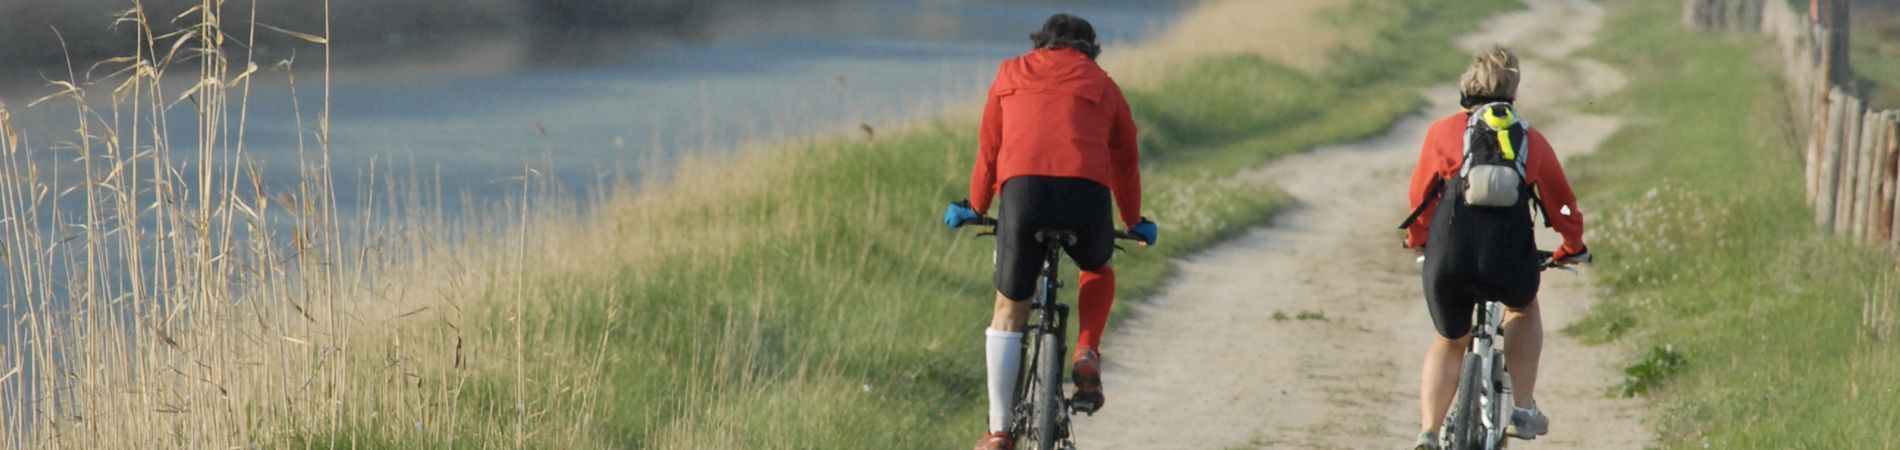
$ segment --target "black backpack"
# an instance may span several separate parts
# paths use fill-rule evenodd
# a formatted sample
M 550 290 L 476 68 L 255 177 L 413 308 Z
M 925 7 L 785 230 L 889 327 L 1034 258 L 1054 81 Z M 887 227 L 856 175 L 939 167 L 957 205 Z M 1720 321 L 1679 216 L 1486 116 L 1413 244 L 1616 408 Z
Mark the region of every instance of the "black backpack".
M 1533 202 L 1541 205 L 1527 181 L 1526 172 L 1528 152 L 1528 123 L 1519 119 L 1510 103 L 1496 102 L 1482 105 L 1470 114 L 1464 134 L 1463 161 L 1456 177 L 1434 184 L 1423 200 L 1399 227 L 1403 229 L 1415 222 L 1448 186 L 1455 195 L 1461 196 L 1464 204 L 1479 208 L 1508 208 L 1516 206 L 1522 196 L 1530 196 Z

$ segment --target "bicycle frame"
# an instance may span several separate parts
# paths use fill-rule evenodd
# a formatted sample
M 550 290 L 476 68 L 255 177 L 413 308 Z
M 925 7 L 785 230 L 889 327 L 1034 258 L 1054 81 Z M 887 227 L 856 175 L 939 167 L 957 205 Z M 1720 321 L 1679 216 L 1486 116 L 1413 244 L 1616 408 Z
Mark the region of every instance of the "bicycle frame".
M 1063 354 L 1066 350 L 1066 323 L 1070 307 L 1057 301 L 1057 294 L 1062 286 L 1059 270 L 1063 245 L 1075 241 L 1072 233 L 1059 231 L 1042 231 L 1037 234 L 1037 240 L 1046 244 L 1044 265 L 1038 278 L 1038 291 L 1031 301 L 1032 319 L 1024 334 L 1030 339 L 1024 339 L 1020 350 L 1024 364 L 1016 385 L 1015 398 L 1019 399 L 1011 413 L 1012 435 L 1025 439 L 1034 438 L 1031 428 L 1037 404 L 1029 398 L 1036 383 L 1054 383 L 1060 392 Z M 1044 407 L 1054 407 L 1057 415 L 1053 430 L 1042 430 L 1055 433 L 1055 439 L 1061 441 L 1063 446 L 1073 447 L 1068 430 L 1070 409 L 1067 398 L 1058 393 L 1055 400 L 1058 404 Z M 1043 358 L 1041 353 L 1045 339 L 1053 346 L 1055 358 Z M 1040 374 L 1057 373 L 1055 380 L 1042 380 Z M 1054 371 L 1041 365 L 1047 363 L 1055 363 Z
M 1484 450 L 1506 447 L 1508 437 L 1505 432 L 1515 405 L 1512 386 L 1504 353 L 1505 345 L 1503 321 L 1507 307 L 1498 301 L 1485 301 L 1475 308 L 1471 340 L 1465 353 L 1466 362 L 1460 377 L 1459 387 L 1439 433 L 1440 445 L 1448 450 L 1479 449 Z M 1544 260 L 1539 270 L 1557 269 L 1575 271 L 1551 259 L 1551 253 L 1539 251 Z M 1475 437 L 1466 430 L 1455 429 L 1460 422 L 1474 426 L 1480 432 Z M 1475 413 L 1477 421 L 1465 420 L 1464 416 Z M 1579 262 L 1589 262 L 1590 258 L 1586 255 Z M 1470 395 L 1477 395 L 1475 401 L 1467 400 Z M 1462 409 L 1462 405 L 1470 405 L 1474 408 Z M 1473 377 L 1480 377 L 1471 383 Z M 1464 438 L 1474 438 L 1467 442 Z
M 1487 302 L 1477 312 L 1476 323 L 1480 323 L 1482 340 L 1474 338 L 1471 351 L 1480 356 L 1482 374 L 1488 375 L 1488 395 L 1480 397 L 1485 443 L 1485 448 L 1498 448 L 1503 446 L 1506 437 L 1504 433 L 1514 406 L 1512 387 L 1504 354 L 1505 342 L 1502 325 L 1505 306 L 1498 302 Z
M 1077 237 L 1073 232 L 1064 230 L 1040 230 L 1035 235 L 1036 241 L 1045 244 L 1044 265 L 1038 276 L 1038 291 L 1031 301 L 1032 318 L 1024 331 L 1025 337 L 1019 350 L 1022 363 L 1013 392 L 1016 401 L 1009 418 L 1009 432 L 1019 439 L 1037 439 L 1030 448 L 1037 450 L 1074 449 L 1075 444 L 1070 433 L 1072 406 L 1068 397 L 1062 393 L 1064 358 L 1067 352 L 1067 320 L 1070 307 L 1057 301 L 1057 293 L 1063 285 L 1060 280 L 1060 265 L 1063 248 L 1076 243 Z M 1052 384 L 1055 390 L 1043 403 L 1030 398 L 1036 388 Z M 999 224 L 994 218 L 979 216 L 963 223 L 995 227 Z M 1032 427 L 1039 406 L 1052 412 L 1053 418 L 1043 415 L 1049 422 Z M 1116 231 L 1115 239 L 1141 241 L 1140 237 L 1126 231 Z M 1048 431 L 1040 435 L 1030 431 Z M 980 235 L 995 233 L 993 229 Z
M 1506 438 L 1504 433 L 1513 406 L 1512 389 L 1503 353 L 1504 341 L 1502 330 L 1503 304 L 1493 301 L 1487 301 L 1475 308 L 1473 327 L 1465 353 L 1456 394 L 1439 433 L 1441 447 L 1450 450 L 1481 450 L 1503 448 Z

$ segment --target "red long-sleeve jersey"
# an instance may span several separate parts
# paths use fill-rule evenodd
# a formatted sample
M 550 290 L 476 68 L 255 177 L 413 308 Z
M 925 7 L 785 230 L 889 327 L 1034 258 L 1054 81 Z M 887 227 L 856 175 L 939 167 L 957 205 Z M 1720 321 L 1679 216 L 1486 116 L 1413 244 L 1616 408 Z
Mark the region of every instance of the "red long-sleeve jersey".
M 1536 186 L 1543 206 L 1543 213 L 1552 227 L 1563 237 L 1560 254 L 1575 254 L 1583 251 L 1584 218 L 1558 158 L 1548 141 L 1538 130 L 1528 129 L 1526 181 Z M 1457 113 L 1436 121 L 1428 129 L 1410 185 L 1409 198 L 1413 207 L 1429 200 L 1425 198 L 1434 183 L 1457 176 L 1463 160 L 1463 134 L 1468 121 L 1468 113 Z M 1408 225 L 1405 247 L 1418 248 L 1426 243 L 1432 216 L 1437 205 L 1434 201 L 1417 219 Z
M 1075 49 L 1059 48 L 1040 49 L 1003 62 L 988 93 L 979 135 L 979 150 L 970 185 L 970 204 L 978 213 L 986 212 L 1002 183 L 1014 177 L 1030 175 L 1089 179 L 1110 188 L 1123 223 L 1132 228 L 1139 220 L 1141 188 L 1136 128 L 1127 102 L 1117 84 L 1094 62 Z

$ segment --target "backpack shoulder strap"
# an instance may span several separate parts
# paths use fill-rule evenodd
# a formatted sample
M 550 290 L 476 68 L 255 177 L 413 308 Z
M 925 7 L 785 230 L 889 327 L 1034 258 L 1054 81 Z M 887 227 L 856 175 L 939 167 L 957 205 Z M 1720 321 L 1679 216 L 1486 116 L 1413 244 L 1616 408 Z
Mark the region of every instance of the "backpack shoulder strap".
M 1528 180 L 1528 161 L 1530 154 L 1528 142 L 1529 130 L 1529 125 L 1521 122 L 1513 126 L 1511 130 L 1500 131 L 1501 144 L 1509 149 L 1508 153 L 1513 156 L 1512 161 L 1514 167 L 1522 179 Z M 1516 139 L 1508 139 L 1510 134 L 1516 134 Z M 1515 133 L 1506 133 L 1514 129 Z
M 1474 112 L 1468 115 L 1467 123 L 1462 135 L 1461 160 L 1459 172 L 1460 178 L 1468 175 L 1470 169 L 1472 157 L 1471 151 L 1472 147 L 1472 135 L 1476 132 L 1483 130 L 1484 125 L 1479 114 Z
M 1539 193 L 1537 186 L 1534 184 L 1530 184 L 1527 189 L 1529 193 L 1531 202 L 1536 213 L 1543 218 L 1543 223 L 1545 228 L 1552 228 L 1551 220 Z
M 1514 144 L 1517 150 L 1516 167 L 1521 177 L 1528 181 L 1528 161 L 1531 155 L 1529 139 L 1532 128 L 1530 123 L 1518 117 L 1516 124 L 1520 128 L 1521 132 L 1519 137 Z
M 1441 179 L 1432 184 L 1421 202 L 1397 228 L 1400 229 L 1407 229 L 1424 213 L 1427 208 L 1435 202 L 1442 193 L 1446 180 Z

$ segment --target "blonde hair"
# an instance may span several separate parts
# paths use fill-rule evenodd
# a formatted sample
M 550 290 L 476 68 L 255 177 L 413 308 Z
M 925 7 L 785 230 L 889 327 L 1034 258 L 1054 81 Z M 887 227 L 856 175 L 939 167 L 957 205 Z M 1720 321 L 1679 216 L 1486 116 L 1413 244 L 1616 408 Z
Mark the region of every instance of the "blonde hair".
M 1460 78 L 1459 83 L 1460 94 L 1470 97 L 1515 98 L 1520 76 L 1518 59 L 1510 49 L 1497 45 L 1493 45 L 1476 53 L 1470 65 Z

